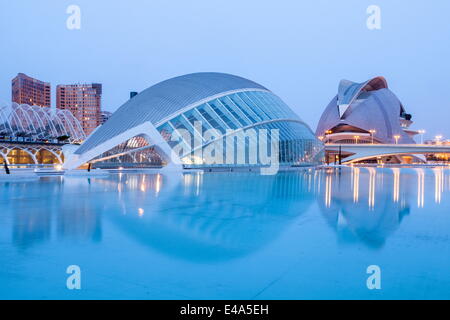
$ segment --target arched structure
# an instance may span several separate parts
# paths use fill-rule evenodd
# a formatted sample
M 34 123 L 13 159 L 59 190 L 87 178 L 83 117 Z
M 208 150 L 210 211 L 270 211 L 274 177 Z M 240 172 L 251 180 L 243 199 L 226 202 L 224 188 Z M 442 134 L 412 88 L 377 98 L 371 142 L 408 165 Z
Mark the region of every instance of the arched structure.
M 128 101 L 117 110 L 106 123 L 93 132 L 81 146 L 67 157 L 64 168 L 73 169 L 87 162 L 98 161 L 115 153 L 119 156 L 125 152 L 131 153 L 143 148 L 128 148 L 117 150 L 117 146 L 130 145 L 126 142 L 141 136 L 148 142 L 148 147 L 156 149 L 166 163 L 181 163 L 186 167 L 219 166 L 229 166 L 229 163 L 206 163 L 205 158 L 198 155 L 212 145 L 221 145 L 220 157 L 232 148 L 246 151 L 245 161 L 239 165 L 260 165 L 259 157 L 255 163 L 250 162 L 249 145 L 255 142 L 259 149 L 268 147 L 260 142 L 258 134 L 276 129 L 279 134 L 279 150 L 278 159 L 281 165 L 297 165 L 318 163 L 322 159 L 323 147 L 306 124 L 279 98 L 266 88 L 252 81 L 233 75 L 218 73 L 194 73 L 170 79 L 159 83 L 145 90 Z M 226 143 L 226 138 L 232 134 L 236 134 L 230 145 Z M 210 136 L 202 135 L 207 132 L 215 132 Z M 274 141 L 276 137 L 269 136 L 269 141 Z M 246 134 L 251 130 L 257 135 Z M 179 132 L 188 133 L 188 137 Z
M 335 155 L 340 153 L 343 158 L 342 162 L 346 164 L 355 163 L 371 159 L 407 156 L 412 154 L 416 156 L 423 155 L 422 158 L 414 159 L 419 163 L 425 160 L 424 156 L 426 155 L 443 153 L 450 153 L 450 146 L 444 145 L 424 145 L 402 144 L 326 144 L 326 151 Z
M 54 164 L 62 164 L 64 160 L 60 145 L 52 144 L 41 144 L 13 143 L 9 142 L 0 144 L 0 164 L 5 162 L 9 165 L 31 165 Z
M 63 164 L 63 155 L 61 149 L 61 145 L 69 143 L 76 144 L 82 142 L 86 137 L 78 120 L 74 117 L 70 111 L 24 104 L 11 103 L 13 104 L 0 104 L 0 163 L 23 165 Z
M 50 141 L 56 140 L 61 137 L 67 137 L 68 142 L 73 143 L 77 143 L 81 142 L 86 138 L 79 121 L 75 118 L 71 112 L 67 110 L 53 109 L 46 107 L 32 106 L 25 104 L 11 103 L 13 104 L 0 105 L 0 137 L 7 140 L 18 139 L 35 142 Z
M 357 83 L 347 80 L 342 80 L 339 85 L 337 94 L 328 105 L 321 117 L 316 131 L 316 135 L 322 137 L 325 142 L 338 143 L 388 143 L 414 144 L 413 136 L 418 133 L 408 129 L 412 123 L 411 115 L 406 112 L 402 104 L 398 99 L 393 92 L 389 90 L 386 80 L 382 77 L 377 77 L 362 83 Z

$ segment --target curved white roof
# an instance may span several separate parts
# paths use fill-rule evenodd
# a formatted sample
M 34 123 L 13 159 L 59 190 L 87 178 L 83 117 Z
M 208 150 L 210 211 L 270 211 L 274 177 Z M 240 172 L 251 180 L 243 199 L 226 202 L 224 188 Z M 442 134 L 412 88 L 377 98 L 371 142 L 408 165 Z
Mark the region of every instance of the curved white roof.
M 329 104 L 323 113 L 317 127 L 316 135 L 321 136 L 328 130 L 330 130 L 340 125 L 348 125 L 359 128 L 366 131 L 372 130 L 376 130 L 375 137 L 379 140 L 389 144 L 394 142 L 393 135 L 400 135 L 400 143 L 414 143 L 414 141 L 403 129 L 400 125 L 399 117 L 404 110 L 402 104 L 392 91 L 388 89 L 386 80 L 382 77 L 378 77 L 362 83 L 356 83 L 346 80 L 341 81 L 338 89 L 338 93 Z
M 203 73 L 196 73 L 184 75 L 163 81 L 146 89 L 122 105 L 111 117 L 107 122 L 96 130 L 95 134 L 91 134 L 81 147 L 74 153 L 81 154 L 89 150 L 115 136 L 129 129 L 148 121 L 155 125 L 162 120 L 188 106 L 207 98 L 233 91 L 258 90 L 268 91 L 266 88 L 254 82 L 241 77 L 222 73 L 207 72 Z

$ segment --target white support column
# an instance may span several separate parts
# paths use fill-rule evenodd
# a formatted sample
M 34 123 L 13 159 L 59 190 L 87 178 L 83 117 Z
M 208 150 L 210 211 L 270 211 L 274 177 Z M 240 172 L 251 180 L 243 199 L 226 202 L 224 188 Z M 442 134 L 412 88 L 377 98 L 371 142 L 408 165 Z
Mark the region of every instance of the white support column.
M 98 156 L 120 144 L 136 136 L 142 136 L 159 151 L 161 156 L 167 163 L 165 170 L 178 171 L 182 171 L 181 159 L 175 154 L 167 143 L 153 125 L 149 122 L 145 122 L 118 135 L 104 142 L 82 154 L 78 154 L 71 152 L 65 152 L 65 161 L 63 165 L 64 169 L 72 170 L 88 162 Z

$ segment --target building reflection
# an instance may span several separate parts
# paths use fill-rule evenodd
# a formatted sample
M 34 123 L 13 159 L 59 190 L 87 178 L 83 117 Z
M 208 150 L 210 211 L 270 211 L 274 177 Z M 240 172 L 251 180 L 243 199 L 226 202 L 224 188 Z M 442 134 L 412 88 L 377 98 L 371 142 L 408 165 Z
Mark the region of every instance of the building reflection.
M 43 210 L 39 208 L 30 206 L 22 202 L 12 206 L 12 210 L 14 213 L 12 239 L 14 244 L 21 248 L 26 248 L 32 246 L 33 244 L 37 244 L 45 242 L 49 240 L 51 236 L 51 212 Z
M 346 243 L 361 242 L 369 247 L 376 248 L 383 246 L 389 236 L 397 230 L 403 220 L 413 210 L 421 210 L 427 205 L 442 205 L 450 185 L 448 170 L 440 168 L 428 169 L 364 168 L 354 167 L 290 172 L 269 176 L 262 176 L 256 173 L 206 173 L 194 172 L 180 175 L 154 174 L 119 174 L 104 178 L 58 177 L 44 178 L 38 183 L 5 183 L 1 197 L 7 205 L 3 206 L 12 216 L 12 241 L 17 247 L 26 248 L 55 239 L 61 240 L 98 242 L 102 240 L 102 219 L 109 219 L 129 237 L 156 251 L 182 259 L 211 261 L 237 258 L 256 252 L 273 241 L 310 207 L 312 202 L 317 201 L 323 216 L 336 232 L 339 241 Z
M 433 169 L 435 180 L 435 202 L 437 203 L 441 203 L 441 199 L 444 188 L 444 179 L 443 168 L 435 168 Z
M 53 213 L 49 204 L 43 205 L 43 199 L 38 197 L 43 188 L 39 188 L 37 184 L 33 183 L 21 183 L 6 183 L 4 189 L 6 194 L 11 196 L 8 202 L 8 211 L 11 212 L 12 220 L 12 241 L 14 245 L 22 249 L 28 248 L 34 245 L 44 243 L 50 240 L 52 235 Z M 45 185 L 45 191 L 50 194 L 59 192 L 59 184 L 53 184 L 51 185 Z M 16 195 L 27 195 L 23 197 Z M 41 209 L 46 207 L 46 210 Z M 51 199 L 44 199 L 47 201 Z
M 59 177 L 51 178 L 42 178 L 41 183 L 16 183 L 10 184 L 11 194 L 20 194 L 22 188 L 26 188 L 26 201 L 14 200 L 9 202 L 8 210 L 12 213 L 13 221 L 12 241 L 18 247 L 25 249 L 34 245 L 47 242 L 54 238 L 65 240 L 101 241 L 101 212 L 100 208 L 93 206 L 92 198 L 96 196 L 94 191 L 92 194 L 87 179 L 80 179 L 73 181 Z M 83 189 L 83 196 L 77 196 L 77 190 Z
M 425 172 L 423 168 L 418 168 L 416 169 L 417 177 L 417 206 L 418 208 L 422 208 L 424 207 L 425 199 Z
M 323 214 L 330 225 L 336 230 L 339 240 L 345 242 L 362 242 L 371 247 L 381 247 L 385 242 L 387 237 L 396 230 L 404 217 L 410 213 L 409 201 L 411 192 L 409 187 L 413 179 L 411 175 L 402 175 L 399 169 L 390 169 L 360 168 L 356 167 L 349 169 L 334 169 L 334 173 L 324 172 L 326 183 L 330 185 L 325 192 L 325 201 L 319 201 L 319 205 Z M 328 190 L 332 190 L 331 194 L 327 194 Z
M 193 173 L 185 174 L 181 177 L 171 177 L 152 175 L 147 175 L 145 179 L 145 193 L 135 191 L 142 191 L 142 175 L 124 175 L 120 181 L 122 192 L 116 200 L 110 199 L 105 210 L 112 221 L 130 237 L 153 249 L 177 258 L 196 261 L 213 261 L 233 259 L 247 255 L 260 249 L 272 241 L 301 214 L 306 211 L 314 199 L 313 192 L 308 192 L 308 188 L 313 188 L 313 170 L 299 173 L 283 173 L 273 176 L 264 176 L 246 173 L 221 174 Z
M 350 168 L 328 169 L 322 170 L 320 174 L 326 185 L 325 191 L 318 199 L 321 210 L 328 222 L 337 232 L 339 239 L 345 242 L 361 241 L 370 247 L 376 248 L 382 246 L 390 235 L 398 228 L 404 217 L 411 213 L 411 204 L 416 203 L 418 209 L 424 209 L 427 194 L 430 199 L 434 199 L 434 205 L 440 205 L 443 198 L 443 193 L 450 190 L 450 176 L 447 169 L 442 167 L 429 169 L 425 168 L 405 169 L 395 168 L 354 167 Z M 427 189 L 426 186 L 433 187 Z

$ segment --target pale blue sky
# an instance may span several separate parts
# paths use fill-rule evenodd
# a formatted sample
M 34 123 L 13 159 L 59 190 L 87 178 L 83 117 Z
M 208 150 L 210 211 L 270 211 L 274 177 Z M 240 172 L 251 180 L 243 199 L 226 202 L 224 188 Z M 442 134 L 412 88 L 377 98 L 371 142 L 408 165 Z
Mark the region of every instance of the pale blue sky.
M 253 0 L 150 0 L 144 1 L 66 0 L 20 0 L 12 1 L 0 0 L 0 54 L 2 59 L 0 78 L 0 101 L 11 101 L 10 81 L 19 71 L 52 83 L 53 105 L 56 85 L 81 82 L 101 82 L 104 88 L 103 109 L 113 111 L 126 101 L 130 90 L 140 91 L 155 83 L 177 75 L 201 71 L 213 71 L 231 73 L 251 79 L 271 89 L 298 113 L 314 130 L 322 111 L 336 92 L 339 80 L 343 78 L 360 82 L 378 75 L 386 76 L 391 89 L 395 92 L 415 121 L 414 129 L 426 128 L 428 136 L 443 134 L 450 138 L 449 118 L 450 114 L 450 23 L 448 19 L 450 11 L 450 0 L 370 0 L 273 1 Z M 66 25 L 66 7 L 76 3 L 81 9 L 81 30 L 67 30 Z M 371 3 L 381 7 L 381 30 L 369 30 L 366 26 L 366 9 Z

